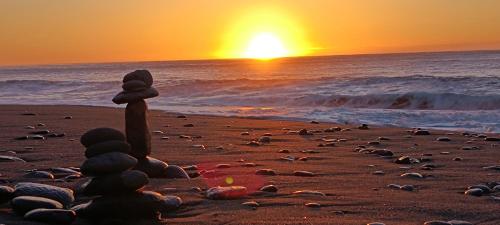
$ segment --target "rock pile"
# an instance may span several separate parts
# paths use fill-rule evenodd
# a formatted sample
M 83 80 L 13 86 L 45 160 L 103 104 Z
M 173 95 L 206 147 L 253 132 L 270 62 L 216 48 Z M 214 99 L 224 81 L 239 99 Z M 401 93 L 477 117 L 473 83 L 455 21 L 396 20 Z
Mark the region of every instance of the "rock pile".
M 178 207 L 181 203 L 180 198 L 174 197 L 177 201 L 174 201 L 156 192 L 142 191 L 142 188 L 150 181 L 146 173 L 132 169 L 137 166 L 138 160 L 130 155 L 130 147 L 125 141 L 125 136 L 119 131 L 109 128 L 99 128 L 88 131 L 81 138 L 81 142 L 87 149 L 85 154 L 88 159 L 84 162 L 81 168 L 81 172 L 85 175 L 93 177 L 81 186 L 81 192 L 87 196 L 100 196 L 87 203 L 73 207 L 79 217 L 97 221 L 110 220 L 147 219 L 160 219 L 162 210 L 174 208 Z
M 178 167 L 171 167 L 166 163 L 160 160 L 150 157 L 151 151 L 151 133 L 149 128 L 148 113 L 148 107 L 144 99 L 155 97 L 159 95 L 158 91 L 153 87 L 153 78 L 150 72 L 146 70 L 137 70 L 126 75 L 123 79 L 123 91 L 119 93 L 113 98 L 113 102 L 117 104 L 127 104 L 125 113 L 126 127 L 126 140 L 130 145 L 130 155 L 136 158 L 138 161 L 134 169 L 142 171 L 152 178 L 189 178 L 186 172 Z M 177 176 L 169 176 L 174 173 Z

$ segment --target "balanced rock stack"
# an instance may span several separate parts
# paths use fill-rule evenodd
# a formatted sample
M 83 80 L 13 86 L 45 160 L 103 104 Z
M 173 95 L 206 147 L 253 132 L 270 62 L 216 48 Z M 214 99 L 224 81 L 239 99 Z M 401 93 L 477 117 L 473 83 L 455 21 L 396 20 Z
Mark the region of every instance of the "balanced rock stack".
M 130 170 L 136 166 L 138 160 L 129 154 L 131 149 L 129 144 L 125 142 L 125 137 L 120 131 L 110 128 L 96 128 L 85 133 L 81 138 L 81 143 L 87 148 L 85 154 L 88 159 L 81 165 L 81 172 L 85 175 L 93 177 L 89 181 L 83 184 L 80 191 L 87 196 L 100 196 L 87 203 L 73 207 L 79 217 L 101 221 L 105 220 L 136 219 L 159 219 L 160 211 L 166 206 L 165 197 L 158 193 L 145 191 L 140 190 L 150 181 L 146 173 L 135 170 Z M 180 205 L 180 198 L 175 205 Z
M 125 115 L 126 125 L 126 141 L 131 145 L 130 154 L 138 160 L 135 170 L 139 170 L 144 172 L 151 178 L 189 178 L 186 172 L 179 167 L 175 166 L 170 166 L 166 163 L 160 160 L 150 157 L 151 151 L 151 133 L 149 128 L 148 113 L 148 107 L 144 99 L 155 97 L 159 95 L 158 91 L 152 86 L 153 82 L 153 78 L 150 72 L 146 70 L 137 70 L 126 75 L 123 79 L 122 91 L 115 96 L 112 101 L 117 104 L 123 104 L 127 103 Z

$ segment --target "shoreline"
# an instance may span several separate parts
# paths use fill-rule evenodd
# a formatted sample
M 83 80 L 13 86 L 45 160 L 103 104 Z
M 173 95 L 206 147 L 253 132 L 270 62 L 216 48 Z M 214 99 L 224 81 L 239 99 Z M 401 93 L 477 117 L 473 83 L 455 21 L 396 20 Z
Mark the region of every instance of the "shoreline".
M 421 225 L 427 220 L 466 220 L 478 225 L 491 225 L 500 224 L 500 219 L 497 215 L 500 205 L 493 197 L 500 196 L 498 192 L 489 193 L 479 197 L 464 195 L 468 186 L 497 182 L 499 171 L 486 167 L 497 165 L 500 157 L 500 142 L 486 141 L 477 135 L 466 135 L 438 130 L 430 130 L 431 134 L 422 136 L 414 135 L 404 128 L 369 126 L 369 130 L 358 129 L 356 125 L 338 125 L 331 123 L 320 123 L 195 115 L 188 115 L 184 118 L 178 118 L 176 114 L 153 110 L 150 114 L 152 137 L 152 156 L 173 165 L 186 166 L 196 165 L 199 169 L 214 168 L 221 164 L 230 164 L 220 171 L 234 178 L 234 185 L 260 188 L 265 185 L 275 185 L 279 192 L 266 194 L 254 192 L 244 198 L 232 200 L 210 200 L 205 197 L 204 191 L 213 186 L 226 184 L 200 176 L 187 180 L 152 179 L 144 189 L 181 197 L 184 203 L 180 210 L 164 213 L 162 224 L 324 224 L 357 225 L 379 221 L 387 224 L 410 225 Z M 56 179 L 25 178 L 26 171 L 35 170 L 48 171 L 55 167 L 80 167 L 83 161 L 85 148 L 79 143 L 80 136 L 89 129 L 100 127 L 124 129 L 124 108 L 78 106 L 0 105 L 0 155 L 15 156 L 26 161 L 0 161 L 0 185 L 13 186 L 20 181 L 38 182 L 75 189 L 88 178 L 61 182 Z M 9 204 L 0 204 L 0 223 L 12 225 L 36 225 L 12 213 Z M 18 137 L 29 134 L 32 130 L 25 126 L 34 126 L 35 130 L 46 129 L 66 136 L 42 140 L 14 140 Z M 366 154 L 369 149 L 386 149 L 393 153 L 394 157 L 380 157 L 374 154 Z M 268 134 L 272 141 L 256 146 L 246 144 Z M 394 161 L 401 156 L 419 159 L 419 163 L 399 164 Z M 276 171 L 274 176 L 256 175 L 256 170 L 269 169 Z M 325 195 L 302 195 L 293 193 L 303 190 L 313 190 Z M 395 189 L 391 184 L 402 185 L 412 185 L 412 190 Z M 314 176 L 297 176 L 296 171 L 310 171 Z M 260 206 L 252 208 L 242 203 L 255 200 Z M 420 173 L 422 178 L 404 177 L 404 173 Z M 311 131 L 312 135 L 297 135 L 300 128 Z M 340 126 L 344 131 L 324 132 L 334 126 Z M 77 196 L 77 202 L 82 203 L 87 199 Z M 450 141 L 437 141 L 441 137 L 448 137 Z M 306 203 L 317 203 L 315 207 L 308 207 Z M 150 220 L 133 224 L 151 224 Z M 21 115 L 27 111 L 36 115 Z M 193 187 L 199 187 L 202 191 L 193 191 Z M 490 137 L 500 138 L 499 134 Z M 252 178 L 244 180 L 241 176 Z
M 266 120 L 283 121 L 296 122 L 308 122 L 312 121 L 311 119 L 296 117 L 274 116 L 249 116 L 227 115 L 210 114 L 196 113 L 185 113 L 160 109 L 156 109 L 154 106 L 149 108 L 150 111 L 155 111 L 162 112 L 168 114 L 179 114 L 197 116 L 206 116 L 211 117 L 230 118 L 249 119 Z M 52 107 L 86 107 L 99 108 L 120 109 L 124 109 L 125 105 L 112 105 L 108 106 L 94 105 L 53 104 L 0 104 L 0 107 L 5 107 L 24 106 L 28 107 L 33 106 L 41 107 L 45 106 Z M 460 132 L 477 133 L 494 135 L 496 134 L 500 134 L 500 132 L 480 132 L 459 128 L 452 129 L 452 128 L 441 128 L 421 126 L 419 128 L 425 129 L 446 132 L 444 131 L 453 132 Z M 411 127 L 399 126 L 387 124 L 372 124 L 368 123 L 368 125 L 372 126 L 390 128 L 413 129 L 417 127 Z M 320 120 L 313 120 L 326 124 L 349 126 L 360 125 L 356 123 L 339 123 L 330 121 Z

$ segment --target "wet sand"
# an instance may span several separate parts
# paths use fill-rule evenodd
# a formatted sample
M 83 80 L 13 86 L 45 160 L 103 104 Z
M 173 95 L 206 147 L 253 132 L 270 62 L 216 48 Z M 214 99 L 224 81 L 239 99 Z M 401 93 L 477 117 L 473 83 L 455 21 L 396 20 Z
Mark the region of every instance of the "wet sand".
M 150 111 L 151 131 L 163 131 L 153 133 L 151 156 L 179 166 L 197 165 L 199 169 L 212 169 L 218 164 L 230 164 L 230 168 L 216 169 L 233 179 L 223 181 L 237 185 L 259 188 L 264 185 L 273 184 L 279 189 L 277 193 L 267 193 L 255 192 L 243 198 L 232 200 L 208 200 L 203 193 L 191 189 L 195 186 L 205 190 L 211 185 L 224 185 L 222 181 L 198 177 L 188 180 L 152 179 L 145 189 L 181 197 L 185 204 L 178 210 L 164 215 L 164 224 L 329 224 L 358 225 L 378 221 L 386 224 L 415 225 L 431 220 L 464 220 L 477 224 L 500 224 L 500 201 L 495 201 L 492 196 L 500 196 L 500 191 L 479 197 L 463 195 L 468 186 L 490 182 L 500 182 L 500 171 L 482 168 L 500 164 L 500 143 L 495 141 L 484 141 L 483 137 L 465 136 L 460 132 L 430 130 L 431 135 L 421 136 L 412 135 L 409 128 L 394 128 L 370 126 L 366 131 L 358 129 L 358 124 L 341 124 L 301 122 L 194 115 L 178 118 L 179 114 Z M 20 181 L 38 182 L 74 188 L 86 178 L 62 183 L 56 180 L 24 178 L 25 171 L 34 169 L 45 170 L 54 167 L 79 167 L 85 159 L 84 154 L 85 149 L 79 142 L 80 136 L 87 130 L 98 127 L 111 127 L 124 131 L 124 109 L 81 106 L 5 106 L 0 106 L 0 154 L 22 158 L 27 162 L 0 162 L 1 184 L 11 186 Z M 408 165 L 394 163 L 395 158 L 386 158 L 360 152 L 360 144 L 368 148 L 391 150 L 397 158 L 404 155 L 420 159 L 424 153 L 430 161 Z M 35 126 L 37 130 L 45 129 L 67 135 L 45 140 L 13 140 L 32 131 L 24 126 Z M 23 220 L 11 212 L 8 203 L 0 206 L 0 224 L 39 224 Z M 248 142 L 258 139 L 268 132 L 272 141 L 258 146 L 248 146 Z M 272 176 L 255 176 L 255 171 L 260 169 L 274 169 L 278 175 Z M 416 190 L 408 191 L 388 188 L 388 184 L 413 185 Z M 312 190 L 322 192 L 325 196 L 291 194 L 300 190 Z M 294 171 L 309 171 L 315 174 L 311 177 L 293 176 Z M 335 142 L 335 146 L 319 147 L 327 139 L 346 139 Z M 319 132 L 312 135 L 299 135 L 295 132 L 303 128 Z M 406 172 L 418 172 L 425 178 L 400 177 Z M 322 130 L 336 126 L 351 129 L 327 133 Z M 307 160 L 281 160 L 284 156 L 307 157 Z M 391 140 L 380 140 L 380 145 L 370 146 L 368 142 L 377 140 L 382 136 Z M 248 201 L 259 202 L 259 207 L 251 207 L 241 204 Z M 437 167 L 430 170 L 422 169 L 423 164 L 432 164 Z M 439 136 L 451 138 L 448 142 L 435 141 Z M 463 150 L 463 146 L 475 146 L 480 150 Z M 307 207 L 305 203 L 319 203 L 321 207 Z M 385 175 L 374 175 L 373 171 L 383 171 Z M 246 163 L 256 163 L 253 167 L 242 166 Z M 500 137 L 500 134 L 486 134 L 490 137 Z M 21 115 L 28 111 L 37 115 Z M 45 127 L 37 127 L 37 123 L 44 123 Z M 285 148 L 289 153 L 278 153 Z M 460 156 L 462 161 L 453 161 Z

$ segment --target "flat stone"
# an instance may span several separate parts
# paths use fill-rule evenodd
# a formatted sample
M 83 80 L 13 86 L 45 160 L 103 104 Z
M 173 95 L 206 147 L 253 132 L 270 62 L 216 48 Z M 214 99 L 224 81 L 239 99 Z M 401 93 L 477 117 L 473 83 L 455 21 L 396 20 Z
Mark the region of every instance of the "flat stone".
M 134 193 L 104 196 L 93 199 L 91 202 L 73 207 L 72 209 L 76 211 L 78 217 L 86 218 L 87 219 L 101 221 L 104 219 L 118 219 L 137 220 L 141 219 L 154 220 L 158 220 L 160 217 L 160 211 L 164 205 L 163 206 L 165 198 L 159 193 L 148 191 Z
M 381 171 L 375 171 L 371 173 L 374 175 L 385 175 L 385 172 Z
M 134 170 L 138 170 L 143 172 L 147 174 L 149 178 L 163 178 L 167 176 L 167 170 L 168 164 L 160 160 L 147 156 L 147 157 L 139 159 L 137 164 L 134 168 Z
M 115 104 L 135 103 L 145 99 L 156 97 L 160 94 L 159 93 L 154 87 L 150 87 L 146 89 L 145 90 L 132 92 L 127 91 L 123 91 L 117 94 L 112 100 Z
M 142 81 L 147 87 L 151 87 L 153 83 L 153 78 L 151 74 L 148 70 L 136 70 L 132 72 L 125 75 L 123 79 L 123 83 L 127 83 L 127 82 L 135 80 Z
M 310 177 L 316 176 L 315 175 L 315 174 L 311 172 L 307 171 L 295 171 L 293 172 L 294 176 Z
M 126 108 L 125 112 L 126 132 L 126 138 L 131 147 L 131 155 L 139 159 L 145 158 L 151 154 L 151 135 L 149 127 L 148 114 L 148 108 L 146 103 L 144 100 L 140 100 L 133 103 L 129 103 Z
M 254 147 L 259 146 L 261 145 L 259 142 L 255 141 L 251 141 L 249 142 L 245 145 L 252 146 L 256 146 Z
M 277 174 L 274 170 L 270 169 L 260 169 L 256 171 L 256 175 L 260 175 L 273 176 L 277 175 Z
M 260 205 L 260 204 L 254 201 L 246 201 L 248 202 L 243 202 L 242 205 L 252 207 L 259 207 Z
M 384 149 L 374 149 L 376 150 L 372 150 L 368 153 L 377 155 L 380 156 L 392 156 L 394 155 L 392 151 Z
M 457 220 L 451 220 L 447 222 L 450 223 L 452 225 L 473 225 L 473 224 L 467 221 Z
M 430 132 L 426 130 L 417 130 L 412 133 L 415 135 L 430 135 Z
M 161 210 L 164 211 L 172 211 L 178 209 L 183 203 L 182 199 L 181 198 L 177 196 L 173 196 L 169 195 L 170 196 L 164 196 L 164 198 L 161 202 Z
M 436 141 L 447 142 L 451 141 L 451 139 L 447 137 L 438 137 L 436 140 Z
M 128 91 L 126 92 L 131 92 L 142 91 L 148 88 L 148 87 L 145 82 L 144 82 L 140 80 L 132 80 L 125 82 L 122 86 L 123 90 Z
M 216 168 L 220 169 L 229 168 L 232 166 L 229 164 L 218 164 L 217 163 Z
M 390 184 L 386 186 L 389 188 L 392 189 L 401 189 L 401 185 L 395 184 Z
M 306 208 L 307 207 L 314 208 L 320 208 L 321 206 L 321 204 L 320 203 L 312 202 L 308 202 L 310 203 L 305 203 Z
M 428 221 L 423 224 L 425 225 L 452 225 L 452 224 L 445 221 Z
M 14 196 L 14 189 L 8 186 L 6 186 L 0 185 L 0 204 L 2 204 L 11 200 Z
M 88 196 L 99 195 L 113 194 L 125 192 L 133 192 L 142 188 L 149 182 L 148 176 L 144 173 L 140 171 L 134 170 L 126 171 L 117 174 L 113 174 L 105 176 L 96 177 L 87 182 L 83 186 L 83 194 Z
M 54 179 L 54 175 L 52 173 L 45 171 L 32 171 L 25 174 L 24 177 L 29 178 L 35 178 L 50 179 Z
M 43 184 L 26 182 L 22 182 L 15 185 L 15 189 L 14 194 L 15 197 L 20 196 L 32 196 L 48 198 L 57 201 L 61 203 L 66 207 L 70 205 L 74 200 L 74 195 L 72 190 L 67 188 L 63 188 L 55 186 Z
M 231 186 L 223 187 L 217 186 L 219 187 L 213 187 L 207 190 L 206 195 L 207 198 L 215 200 L 234 199 L 240 198 L 246 196 L 247 194 L 247 188 L 243 186 Z
M 466 195 L 475 196 L 482 196 L 484 192 L 482 189 L 478 188 L 471 188 L 473 189 L 469 189 L 463 193 Z
M 35 209 L 30 211 L 24 215 L 24 219 L 39 222 L 51 224 L 72 224 L 72 223 L 76 218 L 76 214 L 73 210 L 57 209 Z
M 373 222 L 371 223 L 366 224 L 368 225 L 386 225 L 384 223 L 378 222 Z
M 272 192 L 274 193 L 278 191 L 278 188 L 274 185 L 266 185 L 267 186 L 263 186 L 261 189 L 260 187 L 260 191 L 268 192 Z
M 418 178 L 424 178 L 424 176 L 423 175 L 419 173 L 412 172 L 410 173 L 406 173 L 399 175 L 402 177 Z
M 24 215 L 25 213 L 30 211 L 34 209 L 44 208 L 47 209 L 62 209 L 63 205 L 57 201 L 48 198 L 32 196 L 20 196 L 12 199 L 11 202 L 12 209 L 17 213 L 21 215 Z
M 85 146 L 85 147 L 89 147 L 98 143 L 114 140 L 121 141 L 125 141 L 125 137 L 122 132 L 112 128 L 96 128 L 86 132 L 86 133 L 81 136 L 80 140 L 81 144 Z
M 110 152 L 93 157 L 88 159 L 82 164 L 81 168 L 81 172 L 86 175 L 95 176 L 106 175 L 108 174 L 121 172 L 133 168 L 138 163 L 137 159 L 127 154 L 118 152 Z
M 399 188 L 402 190 L 407 191 L 411 191 L 415 190 L 415 187 L 412 185 L 403 185 Z
M 0 162 L 16 162 L 14 161 L 21 162 L 26 162 L 26 161 L 18 157 L 10 156 L 0 155 Z
M 485 185 L 480 184 L 478 185 L 473 185 L 468 187 L 467 189 L 471 189 L 478 188 L 482 190 L 485 194 L 493 192 L 493 190 L 487 186 Z
M 80 174 L 80 172 L 76 170 L 70 168 L 58 167 L 53 167 L 55 168 L 50 168 L 49 170 L 54 173 L 57 174 L 64 174 L 68 175 L 75 174 Z
M 296 195 L 312 195 L 321 196 L 325 196 L 327 195 L 323 193 L 323 192 L 311 190 L 298 190 L 300 191 L 295 191 L 291 194 Z
M 91 146 L 86 149 L 85 154 L 86 157 L 89 158 L 102 154 L 112 152 L 120 152 L 128 154 L 131 152 L 131 146 L 127 143 L 125 141 L 113 140 L 111 141 L 107 141 L 98 143 Z

